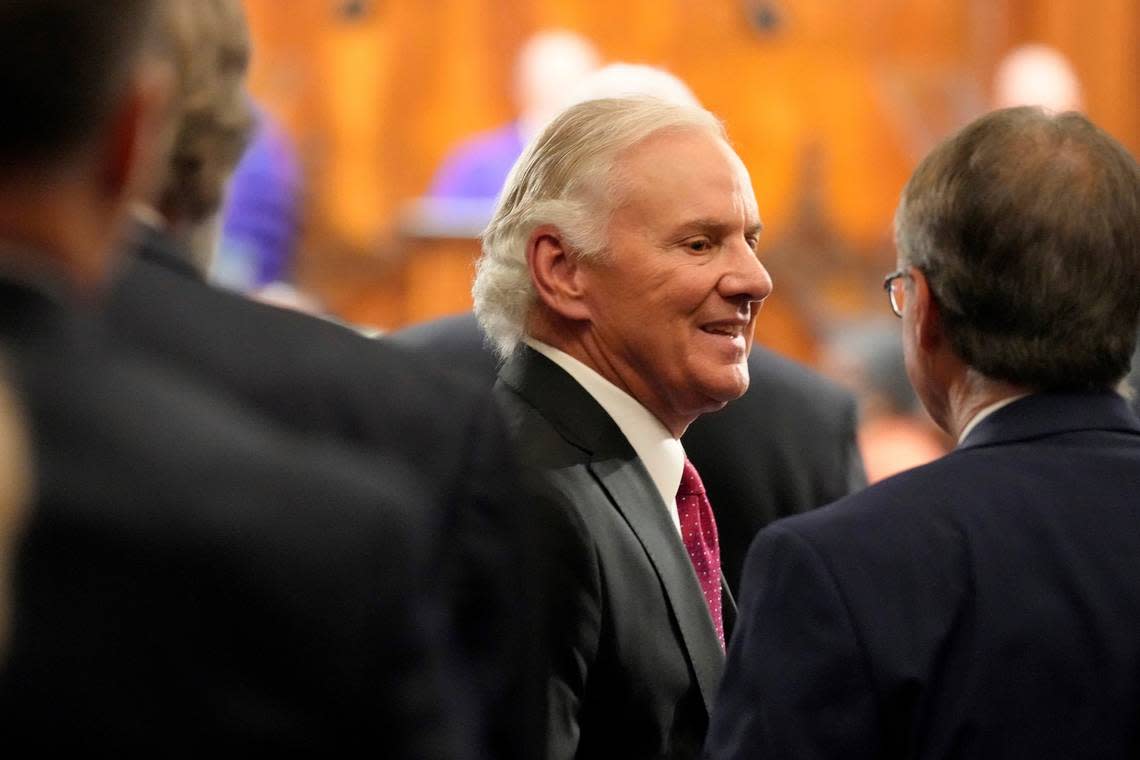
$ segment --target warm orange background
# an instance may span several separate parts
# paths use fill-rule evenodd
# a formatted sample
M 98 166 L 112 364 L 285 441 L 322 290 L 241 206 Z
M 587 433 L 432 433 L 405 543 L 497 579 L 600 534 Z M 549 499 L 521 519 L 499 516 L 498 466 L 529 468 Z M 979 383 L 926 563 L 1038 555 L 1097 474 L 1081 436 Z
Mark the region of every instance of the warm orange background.
M 896 197 L 916 161 L 942 136 L 984 110 L 996 61 L 1013 46 L 1030 40 L 1054 45 L 1069 57 L 1082 81 L 1087 113 L 1135 153 L 1140 152 L 1140 104 L 1134 94 L 1139 76 L 1140 2 L 1131 0 L 474 0 L 245 0 L 255 42 L 251 90 L 287 126 L 302 150 L 308 185 L 307 223 L 300 278 L 342 316 L 384 328 L 469 307 L 470 266 L 476 243 L 405 240 L 394 234 L 394 217 L 403 202 L 423 192 L 441 157 L 457 139 L 512 119 L 509 86 L 514 55 L 527 36 L 545 27 L 565 27 L 592 38 L 605 59 L 662 65 L 687 81 L 704 104 L 723 118 L 738 151 L 750 168 L 766 229 L 762 246 L 778 287 L 760 319 L 759 340 L 810 362 L 820 331 L 833 321 L 885 306 L 876 284 L 895 259 L 888 238 Z M 765 12 L 778 23 L 769 31 L 750 21 Z

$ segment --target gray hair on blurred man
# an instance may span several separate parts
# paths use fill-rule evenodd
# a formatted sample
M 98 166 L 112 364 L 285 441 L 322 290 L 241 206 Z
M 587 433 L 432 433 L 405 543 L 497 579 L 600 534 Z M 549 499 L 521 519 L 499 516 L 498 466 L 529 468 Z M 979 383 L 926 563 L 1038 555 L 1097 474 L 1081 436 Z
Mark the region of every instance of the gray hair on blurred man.
M 159 20 L 159 33 L 176 76 L 170 119 L 167 130 L 170 147 L 159 184 L 148 203 L 135 209 L 144 222 L 160 228 L 185 247 L 191 264 L 204 273 L 216 247 L 218 215 L 224 200 L 228 182 L 245 149 L 255 119 L 245 84 L 252 47 L 241 4 L 235 0 L 165 0 Z

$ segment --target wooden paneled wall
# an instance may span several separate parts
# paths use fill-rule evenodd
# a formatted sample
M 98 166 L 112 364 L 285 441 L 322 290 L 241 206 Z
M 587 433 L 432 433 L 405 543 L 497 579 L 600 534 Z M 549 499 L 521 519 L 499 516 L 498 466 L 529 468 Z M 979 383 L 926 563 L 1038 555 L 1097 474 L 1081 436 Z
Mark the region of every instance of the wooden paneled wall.
M 874 281 L 894 261 L 888 231 L 897 195 L 915 162 L 941 137 L 985 109 L 993 68 L 1004 51 L 1024 41 L 1053 43 L 1072 59 L 1085 88 L 1088 113 L 1140 153 L 1140 103 L 1135 96 L 1140 48 L 1140 2 L 1130 0 L 787 0 L 245 0 L 256 46 L 250 86 L 258 99 L 285 121 L 302 150 L 308 177 L 309 209 L 302 271 L 306 282 L 346 317 L 392 327 L 422 316 L 465 309 L 474 242 L 421 246 L 393 235 L 393 219 L 402 203 L 424 191 L 439 160 L 456 140 L 507 121 L 514 115 L 509 90 L 514 54 L 530 33 L 548 27 L 566 27 L 594 39 L 604 58 L 662 65 L 687 81 L 706 106 L 723 117 L 739 153 L 750 168 L 766 226 L 763 248 L 778 284 L 761 320 L 761 340 L 810 362 L 818 335 L 832 321 L 879 308 Z

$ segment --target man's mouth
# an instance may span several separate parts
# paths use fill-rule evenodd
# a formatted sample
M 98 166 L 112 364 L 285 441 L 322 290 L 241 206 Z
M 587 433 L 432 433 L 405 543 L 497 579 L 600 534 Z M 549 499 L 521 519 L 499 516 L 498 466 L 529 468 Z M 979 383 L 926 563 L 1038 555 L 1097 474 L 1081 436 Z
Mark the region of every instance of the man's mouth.
M 747 327 L 748 322 L 719 322 L 702 325 L 701 329 L 706 332 L 715 335 L 721 335 L 733 338 L 742 337 Z

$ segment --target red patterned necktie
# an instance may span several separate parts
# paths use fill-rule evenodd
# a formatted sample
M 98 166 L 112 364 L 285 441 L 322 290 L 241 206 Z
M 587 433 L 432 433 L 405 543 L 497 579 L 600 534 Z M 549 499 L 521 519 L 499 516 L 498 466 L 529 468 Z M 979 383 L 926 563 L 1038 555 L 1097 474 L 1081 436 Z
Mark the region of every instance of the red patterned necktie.
M 706 600 L 722 649 L 725 645 L 722 612 L 721 581 L 721 569 L 717 529 L 710 504 L 699 476 L 694 466 L 686 457 L 682 476 L 676 500 L 682 537 Z

